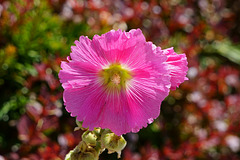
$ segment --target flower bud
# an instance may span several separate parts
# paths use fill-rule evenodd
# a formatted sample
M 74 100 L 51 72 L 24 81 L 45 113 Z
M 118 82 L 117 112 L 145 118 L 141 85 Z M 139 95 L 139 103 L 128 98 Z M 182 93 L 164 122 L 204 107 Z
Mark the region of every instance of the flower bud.
M 82 135 L 82 140 L 88 144 L 93 145 L 91 146 L 96 146 L 97 141 L 97 137 L 94 133 L 93 131 L 85 131 Z
M 98 160 L 98 155 L 96 156 L 97 155 L 91 152 L 82 152 L 84 153 L 80 153 L 77 160 Z
M 93 129 L 94 134 L 98 137 L 100 137 L 102 130 L 101 128 L 94 128 L 94 131 Z
M 84 130 L 83 126 L 82 128 L 82 123 L 84 122 L 81 122 L 76 119 L 77 128 L 76 126 L 74 129 L 74 131 L 81 130 L 79 129 Z
M 72 150 L 66 155 L 64 160 L 71 160 L 71 155 L 73 154 L 74 150 Z
M 75 150 L 78 152 L 85 152 L 86 151 L 88 147 L 86 143 L 83 141 L 81 141 L 78 145 Z
M 121 152 L 125 147 L 126 146 L 126 142 L 124 138 L 122 136 L 118 136 L 110 131 L 109 130 L 105 130 L 107 131 L 104 131 L 101 137 L 101 142 L 102 148 L 104 148 L 108 149 L 108 153 L 110 153 L 117 152 L 118 154 L 118 158 L 120 158 Z
M 74 150 L 72 150 L 66 155 L 65 160 L 98 160 L 99 155 L 99 151 L 98 151 L 94 148 L 90 146 L 86 146 L 88 145 L 83 141 L 81 141 L 78 146 L 75 147 Z

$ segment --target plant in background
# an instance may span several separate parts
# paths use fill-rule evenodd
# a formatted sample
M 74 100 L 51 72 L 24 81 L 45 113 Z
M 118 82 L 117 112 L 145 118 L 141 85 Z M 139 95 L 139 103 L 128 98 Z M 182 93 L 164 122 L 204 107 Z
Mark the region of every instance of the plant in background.
M 115 151 L 119 153 L 124 145 L 120 145 L 121 135 L 130 132 L 137 132 L 142 128 L 153 122 L 153 120 L 159 116 L 161 103 L 169 93 L 170 89 L 175 89 L 186 79 L 187 69 L 187 60 L 185 54 L 176 54 L 172 48 L 163 50 L 150 42 L 146 42 L 145 38 L 140 29 L 134 29 L 127 32 L 119 30 L 117 31 L 112 30 L 100 36 L 96 35 L 91 40 L 83 36 L 80 37 L 79 41 L 75 41 L 76 46 L 71 47 L 72 51 L 67 59 L 69 62 L 62 62 L 59 77 L 64 89 L 63 98 L 68 112 L 71 112 L 71 116 L 77 117 L 77 120 L 83 122 L 81 127 L 86 128 L 93 132 L 96 128 L 109 129 L 114 133 L 107 133 L 100 137 L 113 138 L 110 140 L 96 141 L 101 143 L 101 149 L 107 148 L 110 152 Z M 80 152 L 85 152 L 76 148 L 73 153 Z

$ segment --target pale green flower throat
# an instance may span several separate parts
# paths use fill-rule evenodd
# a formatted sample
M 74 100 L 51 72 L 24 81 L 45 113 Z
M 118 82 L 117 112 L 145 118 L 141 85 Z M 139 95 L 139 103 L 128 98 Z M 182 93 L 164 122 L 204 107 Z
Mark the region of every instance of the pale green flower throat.
M 101 70 L 99 73 L 100 78 L 101 77 L 103 85 L 107 87 L 107 89 L 114 90 L 118 90 L 125 89 L 126 87 L 126 82 L 132 78 L 131 74 L 128 70 L 121 68 L 123 67 L 119 64 L 113 64 L 109 66 L 109 68 Z

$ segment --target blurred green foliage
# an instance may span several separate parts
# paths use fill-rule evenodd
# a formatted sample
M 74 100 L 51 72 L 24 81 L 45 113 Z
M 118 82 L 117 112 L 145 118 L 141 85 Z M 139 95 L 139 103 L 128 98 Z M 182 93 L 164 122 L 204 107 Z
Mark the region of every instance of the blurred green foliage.
M 238 44 L 239 45 L 234 44 L 229 40 L 224 40 L 226 41 L 218 42 L 217 41 L 210 45 L 210 48 L 213 50 L 210 52 L 214 52 L 218 53 L 224 57 L 228 58 L 231 61 L 239 65 L 240 65 L 240 45 Z
M 5 37 L 1 39 L 0 50 L 0 87 L 1 91 L 0 96 L 1 96 L 0 103 L 0 120 L 9 115 L 11 119 L 18 119 L 23 112 L 24 108 L 23 107 L 29 99 L 28 89 L 25 88 L 26 79 L 29 75 L 36 76 L 37 72 L 33 64 L 42 62 L 46 62 L 52 59 L 53 60 L 57 57 L 62 57 L 69 54 L 71 45 L 72 45 L 75 39 L 78 39 L 79 35 L 83 34 L 88 30 L 88 26 L 84 23 L 80 23 L 76 25 L 72 22 L 66 22 L 57 14 L 55 14 L 49 6 L 46 1 L 33 0 L 33 8 L 26 11 L 21 10 L 28 7 L 30 2 L 22 0 L 13 1 L 6 12 L 6 20 L 5 25 L 1 26 L 1 37 Z M 11 23 L 8 17 L 15 16 L 16 21 L 14 25 L 10 25 Z M 4 23 L 4 16 L 2 20 Z

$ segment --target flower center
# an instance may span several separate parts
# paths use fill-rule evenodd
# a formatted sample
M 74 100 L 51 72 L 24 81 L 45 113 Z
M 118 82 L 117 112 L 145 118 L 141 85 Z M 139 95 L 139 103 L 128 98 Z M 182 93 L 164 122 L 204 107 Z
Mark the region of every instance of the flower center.
M 119 85 L 121 81 L 121 77 L 118 75 L 120 74 L 114 73 L 112 77 L 111 76 L 111 80 L 115 85 Z
M 128 70 L 121 68 L 123 67 L 119 64 L 113 64 L 109 66 L 109 68 L 104 69 L 99 72 L 99 75 L 103 84 L 107 89 L 114 90 L 118 90 L 125 89 L 126 87 L 126 82 L 132 78 L 131 74 Z

